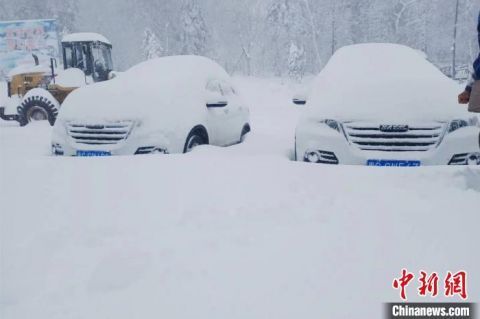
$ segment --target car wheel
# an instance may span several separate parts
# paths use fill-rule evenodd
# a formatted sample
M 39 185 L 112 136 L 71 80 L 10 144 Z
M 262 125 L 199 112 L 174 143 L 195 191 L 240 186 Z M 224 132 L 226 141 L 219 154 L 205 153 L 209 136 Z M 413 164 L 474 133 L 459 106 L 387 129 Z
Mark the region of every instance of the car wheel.
M 240 142 L 241 143 L 243 143 L 244 142 L 247 135 L 247 134 L 251 132 L 251 129 L 249 124 L 246 124 L 243 128 L 241 133 Z
M 44 97 L 40 96 L 31 96 L 24 100 L 23 100 L 21 104 L 17 109 L 21 125 L 24 126 L 31 122 L 48 120 L 51 126 L 53 126 L 56 120 L 58 114 L 58 110 L 55 103 Z
M 188 153 L 192 151 L 195 147 L 202 145 L 207 145 L 209 144 L 208 140 L 208 136 L 205 130 L 203 129 L 198 128 L 193 130 L 192 131 L 187 138 L 184 149 L 184 153 Z

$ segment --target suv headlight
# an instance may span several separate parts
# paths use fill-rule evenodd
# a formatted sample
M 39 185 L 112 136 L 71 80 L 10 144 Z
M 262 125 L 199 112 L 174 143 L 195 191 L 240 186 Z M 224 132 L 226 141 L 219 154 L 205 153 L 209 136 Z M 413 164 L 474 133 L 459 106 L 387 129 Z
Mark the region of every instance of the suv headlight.
M 60 144 L 56 143 L 52 143 L 52 155 L 57 156 L 62 156 L 64 155 L 64 151 L 62 146 Z
M 478 118 L 476 117 L 472 117 L 471 119 L 467 120 L 454 120 L 450 122 L 449 129 L 449 133 L 451 133 L 456 131 L 459 129 L 466 127 L 474 126 L 478 126 Z
M 339 132 L 341 132 L 340 125 L 336 120 L 326 119 L 328 120 L 323 120 L 319 122 L 323 124 L 324 124 L 335 130 Z

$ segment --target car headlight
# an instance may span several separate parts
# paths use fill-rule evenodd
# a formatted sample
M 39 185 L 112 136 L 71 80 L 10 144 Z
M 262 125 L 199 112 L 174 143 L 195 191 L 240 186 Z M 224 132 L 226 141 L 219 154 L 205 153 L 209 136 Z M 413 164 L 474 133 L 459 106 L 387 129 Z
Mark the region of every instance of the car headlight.
M 323 120 L 319 122 L 322 123 L 339 132 L 341 132 L 340 128 L 340 124 L 335 120 L 327 119 L 328 120 Z
M 474 117 L 468 120 L 454 120 L 450 122 L 449 129 L 449 133 L 455 132 L 456 131 L 462 128 L 472 126 L 478 126 L 478 118 L 476 117 Z
M 52 155 L 57 156 L 62 156 L 64 155 L 64 151 L 62 146 L 60 144 L 56 143 L 52 143 Z

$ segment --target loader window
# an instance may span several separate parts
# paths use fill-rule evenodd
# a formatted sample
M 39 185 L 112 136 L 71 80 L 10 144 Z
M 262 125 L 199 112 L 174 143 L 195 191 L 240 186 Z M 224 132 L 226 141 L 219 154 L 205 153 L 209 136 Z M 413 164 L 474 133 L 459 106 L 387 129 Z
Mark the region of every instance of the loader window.
M 75 66 L 73 67 L 80 69 L 84 71 L 86 75 L 90 75 L 92 74 L 92 70 L 89 66 L 91 65 L 88 60 L 90 55 L 89 48 L 87 44 L 80 43 L 76 43 L 75 46 Z
M 73 67 L 73 52 L 71 47 L 64 47 L 64 63 L 65 69 Z
M 110 71 L 113 70 L 113 65 L 111 55 L 111 51 L 109 47 L 102 43 L 96 43 L 98 44 L 94 44 L 92 52 L 93 54 L 93 58 L 94 62 L 98 62 L 98 64 L 102 64 L 106 69 Z
M 96 82 L 100 81 L 104 81 L 108 79 L 108 75 L 113 69 L 113 65 L 111 57 L 111 52 L 110 47 L 102 43 L 95 43 L 92 48 L 93 62 L 93 76 Z
M 85 72 L 86 75 L 92 75 L 92 64 L 91 49 L 88 43 L 75 42 L 75 43 L 63 43 L 64 59 L 64 68 L 67 69 L 72 68 L 76 68 L 80 69 Z

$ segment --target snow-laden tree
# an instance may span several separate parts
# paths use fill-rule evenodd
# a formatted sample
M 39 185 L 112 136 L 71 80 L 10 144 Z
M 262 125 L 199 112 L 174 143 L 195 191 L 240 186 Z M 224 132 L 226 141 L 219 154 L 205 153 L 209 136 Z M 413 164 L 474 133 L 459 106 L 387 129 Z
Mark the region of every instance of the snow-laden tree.
M 208 39 L 208 32 L 205 21 L 203 17 L 202 12 L 197 0 L 185 0 L 181 9 L 181 31 L 182 53 L 183 54 L 205 55 L 207 53 Z
M 303 0 L 272 0 L 267 11 L 267 26 L 271 36 L 271 42 L 274 46 L 273 66 L 275 74 L 280 75 L 289 70 L 292 42 L 295 48 L 303 49 L 303 55 L 306 54 L 304 49 L 307 35 L 310 28 L 311 20 L 307 17 L 306 2 Z M 301 67 L 305 67 L 304 63 Z
M 292 41 L 290 48 L 289 56 L 288 61 L 288 67 L 289 77 L 299 82 L 302 80 L 306 70 L 306 55 L 304 47 L 299 47 L 294 43 Z
M 0 4 L 0 21 L 8 19 L 10 15 L 9 9 L 10 9 L 6 2 L 5 1 L 1 1 Z
M 430 60 L 440 66 L 452 66 L 456 0 L 220 0 L 49 0 L 16 0 L 10 3 L 0 0 L 0 20 L 13 20 L 58 18 L 60 33 L 81 31 L 102 33 L 113 42 L 113 56 L 116 68 L 123 70 L 145 59 L 145 53 L 142 44 L 145 26 L 150 28 L 163 48 L 163 54 L 200 54 L 212 57 L 230 71 L 256 75 L 289 75 L 292 43 L 305 53 L 304 72 L 314 74 L 318 73 L 334 51 L 348 44 L 371 42 L 396 42 L 426 51 Z M 480 4 L 480 0 L 460 0 L 456 41 L 456 65 L 463 68 L 471 63 L 478 53 L 476 26 Z
M 60 35 L 62 36 L 76 31 L 76 19 L 78 12 L 78 0 L 47 0 L 46 3 L 51 14 L 51 18 L 53 18 L 57 20 Z
M 22 0 L 18 0 L 10 3 L 12 16 L 9 20 L 39 19 L 44 19 L 53 18 L 53 14 L 49 10 L 49 6 L 45 4 L 46 3 L 42 1 Z
M 365 21 L 363 29 L 367 36 L 366 39 L 369 42 L 392 42 L 391 38 L 393 29 L 393 13 L 395 9 L 392 4 L 392 0 L 369 0 L 366 9 L 366 14 Z
M 478 0 L 463 0 L 459 2 L 459 9 L 457 25 L 457 34 L 456 39 L 451 40 L 456 42 L 457 57 L 459 66 L 461 67 L 462 61 L 468 61 L 467 63 L 474 60 L 478 55 L 478 40 L 476 36 L 472 36 L 471 30 L 475 28 L 475 24 L 478 11 L 479 4 Z M 453 38 L 453 31 L 452 36 Z
M 144 35 L 142 44 L 142 48 L 144 53 L 144 57 L 147 61 L 148 60 L 160 57 L 163 55 L 163 49 L 156 35 L 151 29 L 147 27 L 144 31 Z
M 395 7 L 394 16 L 394 22 L 395 42 L 403 44 L 420 49 L 426 52 L 427 50 L 427 45 L 426 40 L 428 18 L 427 11 L 428 2 L 424 0 L 398 0 Z

